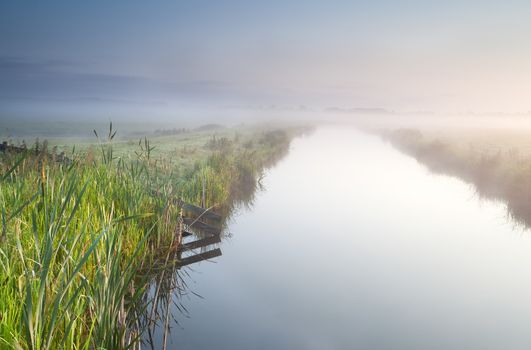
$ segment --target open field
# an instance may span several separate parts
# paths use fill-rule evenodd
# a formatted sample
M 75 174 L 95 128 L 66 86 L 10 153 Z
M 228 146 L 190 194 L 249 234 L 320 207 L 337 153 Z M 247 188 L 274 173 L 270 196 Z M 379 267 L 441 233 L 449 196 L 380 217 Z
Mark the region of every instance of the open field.
M 123 126 L 119 124 L 112 142 L 113 157 L 122 158 L 128 158 L 135 157 L 141 145 L 145 146 L 146 138 L 150 146 L 150 158 L 161 161 L 166 164 L 170 164 L 180 171 L 188 170 L 198 162 L 203 162 L 210 156 L 217 146 L 216 142 L 226 142 L 225 146 L 229 146 L 233 151 L 238 152 L 250 151 L 257 152 L 261 151 L 257 144 L 253 144 L 257 135 L 280 128 L 289 133 L 298 133 L 301 129 L 300 125 L 286 125 L 264 124 L 258 125 L 226 127 L 218 124 L 208 124 L 189 129 L 176 127 L 164 124 L 154 124 L 150 126 L 144 126 L 144 130 L 137 124 L 127 124 Z M 75 157 L 75 154 L 92 156 L 100 152 L 99 145 L 107 136 L 109 124 L 80 122 L 72 122 L 60 127 L 61 123 L 36 125 L 25 130 L 27 123 L 9 125 L 17 130 L 14 136 L 5 136 L 1 140 L 7 140 L 15 145 L 28 144 L 34 144 L 35 140 L 41 143 L 45 140 L 48 150 L 52 150 L 57 153 L 63 152 L 70 157 Z M 43 137 L 38 135 L 53 135 L 50 137 Z M 4 135 L 11 135 L 5 131 Z
M 397 148 L 414 157 L 421 163 L 426 165 L 432 171 L 456 176 L 472 184 L 476 189 L 479 195 L 507 203 L 508 213 L 513 218 L 527 226 L 531 225 L 531 129 L 525 128 L 518 129 L 512 128 L 455 128 L 441 129 L 407 129 L 381 130 L 377 132 Z
M 146 286 L 155 270 L 164 268 L 165 257 L 172 250 L 179 209 L 172 199 L 179 197 L 191 203 L 214 206 L 227 213 L 235 200 L 248 200 L 258 185 L 262 172 L 287 152 L 292 138 L 307 129 L 302 127 L 221 129 L 147 138 L 115 139 L 113 127 L 98 134 L 99 141 L 75 146 L 69 141 L 53 140 L 48 144 L 29 145 L 27 152 L 0 154 L 0 206 L 1 210 L 0 265 L 0 348 L 39 349 L 120 349 L 134 344 L 144 329 L 140 322 L 148 307 L 145 296 Z M 55 162 L 53 154 L 62 149 L 72 162 Z

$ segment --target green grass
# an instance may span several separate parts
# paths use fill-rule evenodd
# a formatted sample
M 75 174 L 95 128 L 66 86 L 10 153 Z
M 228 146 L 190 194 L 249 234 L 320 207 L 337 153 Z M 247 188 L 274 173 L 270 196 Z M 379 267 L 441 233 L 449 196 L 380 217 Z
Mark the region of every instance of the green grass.
M 2 230 L 0 241 L 0 348 L 29 349 L 121 349 L 133 345 L 143 331 L 137 319 L 149 308 L 144 296 L 152 268 L 161 265 L 160 256 L 167 256 L 171 249 L 179 210 L 171 199 L 178 196 L 194 204 L 201 203 L 205 186 L 205 206 L 217 206 L 220 211 L 229 211 L 233 200 L 244 200 L 256 187 L 263 170 L 286 152 L 291 139 L 299 129 L 229 131 L 222 135 L 190 134 L 171 140 L 169 135 L 154 141 L 121 141 L 114 145 L 112 127 L 108 134 L 99 144 L 83 147 L 67 155 L 74 161 L 68 164 L 54 162 L 46 153 L 0 154 L 0 201 Z M 153 189 L 161 195 L 154 196 Z

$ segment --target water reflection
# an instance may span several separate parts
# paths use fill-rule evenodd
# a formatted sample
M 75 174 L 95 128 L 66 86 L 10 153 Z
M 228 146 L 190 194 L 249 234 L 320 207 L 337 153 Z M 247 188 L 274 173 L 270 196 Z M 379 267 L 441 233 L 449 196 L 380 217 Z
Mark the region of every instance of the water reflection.
M 166 268 L 159 272 L 150 284 L 145 302 L 149 307 L 144 315 L 143 321 L 141 329 L 145 330 L 143 336 L 143 344 L 148 346 L 152 349 L 166 348 L 167 339 L 173 325 L 179 325 L 179 322 L 173 310 L 177 310 L 181 315 L 188 316 L 186 308 L 182 301 L 184 297 L 189 294 L 187 280 L 189 277 L 189 272 L 185 269 L 181 269 L 177 264 L 177 260 L 176 251 L 168 256 Z M 158 345 L 162 343 L 162 347 Z
M 223 255 L 215 264 L 203 263 L 175 270 L 176 276 L 161 285 L 172 292 L 157 302 L 157 323 L 150 333 L 151 347 L 161 349 L 166 339 L 168 348 L 193 349 L 502 349 L 528 349 L 531 343 L 528 327 L 531 322 L 531 237 L 505 218 L 505 207 L 497 203 L 478 200 L 469 186 L 454 178 L 433 175 L 413 159 L 398 152 L 377 138 L 343 128 L 323 128 L 311 136 L 296 140 L 288 156 L 269 172 L 262 182 L 267 191 L 258 191 L 252 196 L 253 210 L 231 211 L 233 220 L 227 221 L 223 242 Z M 158 281 L 153 281 L 150 297 L 155 295 Z
M 193 281 L 194 264 L 204 261 L 211 261 L 222 256 L 221 245 L 222 241 L 231 237 L 228 228 L 234 215 L 242 210 L 251 210 L 257 193 L 263 189 L 262 182 L 262 173 L 258 177 L 243 173 L 230 190 L 230 197 L 228 201 L 217 206 L 215 212 L 184 205 L 185 209 L 184 228 L 181 244 L 175 249 L 168 252 L 165 258 L 159 261 L 159 268 L 154 268 L 150 273 L 149 289 L 144 297 L 145 311 L 139 319 L 138 329 L 143 329 L 140 346 L 146 346 L 152 349 L 166 349 L 168 345 L 168 340 L 172 335 L 172 329 L 180 326 L 180 318 L 191 318 L 185 303 L 191 298 L 203 299 L 201 295 L 193 291 L 188 282 Z M 272 167 L 288 153 L 289 147 L 273 154 L 263 165 L 265 170 Z M 202 212 L 198 216 L 197 208 Z
M 531 202 L 528 191 L 531 186 L 531 179 L 524 173 L 516 178 L 513 184 L 502 177 L 497 177 L 496 174 L 501 171 L 497 169 L 504 157 L 511 157 L 510 162 L 517 167 L 514 171 L 526 170 L 522 165 L 522 160 L 510 152 L 502 155 L 502 151 L 492 152 L 478 152 L 478 154 L 472 154 L 466 160 L 455 154 L 449 143 L 436 140 L 428 142 L 424 141 L 418 142 L 424 137 L 418 130 L 404 129 L 383 135 L 384 139 L 389 142 L 399 150 L 413 157 L 420 163 L 425 166 L 433 173 L 456 177 L 470 184 L 474 189 L 477 196 L 485 199 L 497 201 L 506 205 L 507 213 L 509 219 L 527 227 L 531 227 Z M 505 174 L 506 177 L 512 174 Z

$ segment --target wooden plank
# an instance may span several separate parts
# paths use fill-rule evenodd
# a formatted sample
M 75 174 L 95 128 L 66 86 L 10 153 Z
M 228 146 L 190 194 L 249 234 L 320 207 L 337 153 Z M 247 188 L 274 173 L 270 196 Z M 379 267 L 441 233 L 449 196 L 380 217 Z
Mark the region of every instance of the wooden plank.
M 182 237 L 187 237 L 193 235 L 193 234 L 187 231 L 183 231 L 182 233 Z
M 222 255 L 221 249 L 217 248 L 216 249 L 184 258 L 180 259 L 179 264 L 181 267 L 209 259 L 217 257 Z
M 210 209 L 210 210 L 206 209 L 187 203 L 182 202 L 182 206 L 184 211 L 189 212 L 198 217 L 202 219 L 210 220 L 218 222 L 222 220 L 222 216 L 214 212 Z
M 218 228 L 197 220 L 189 218 L 183 218 L 183 222 L 187 225 L 193 229 L 197 229 L 199 231 L 209 234 L 214 235 L 218 235 L 221 233 L 221 229 Z
M 221 242 L 221 240 L 220 236 L 211 236 L 213 237 L 209 237 L 197 240 L 192 242 L 186 243 L 181 245 L 179 249 L 183 251 L 194 249 L 206 246 L 213 244 L 216 244 Z
M 198 216 L 202 219 L 210 220 L 218 222 L 221 222 L 222 218 L 221 214 L 216 213 L 210 209 L 205 209 L 183 201 L 174 197 L 170 199 L 174 204 L 180 205 L 183 209 L 185 211 L 194 215 L 196 219 Z M 159 191 L 152 188 L 151 192 L 153 195 L 160 196 L 163 194 Z

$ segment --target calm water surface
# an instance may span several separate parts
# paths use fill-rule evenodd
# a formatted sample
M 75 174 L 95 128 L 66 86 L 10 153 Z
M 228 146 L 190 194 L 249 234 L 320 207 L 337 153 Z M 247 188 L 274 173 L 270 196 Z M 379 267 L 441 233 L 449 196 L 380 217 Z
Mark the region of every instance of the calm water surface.
M 432 174 L 414 160 L 398 152 L 378 138 L 348 128 L 324 127 L 309 136 L 295 140 L 288 156 L 268 172 L 264 180 L 265 191 L 259 193 L 252 209 L 242 211 L 233 219 L 229 229 L 232 235 L 222 243 L 223 257 L 193 266 L 186 279 L 190 290 L 201 295 L 203 299 L 192 294 L 181 301 L 188 311 L 188 318 L 174 310 L 180 325 L 173 328 L 167 348 L 192 349 L 526 349 L 531 348 L 531 235 L 507 219 L 503 204 L 480 200 L 470 187 L 457 179 Z

